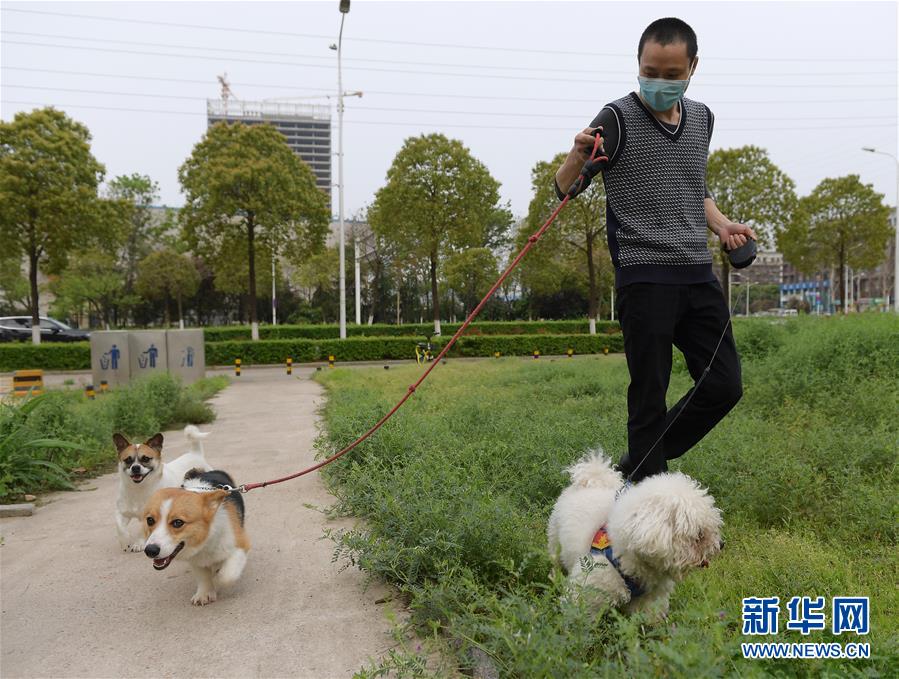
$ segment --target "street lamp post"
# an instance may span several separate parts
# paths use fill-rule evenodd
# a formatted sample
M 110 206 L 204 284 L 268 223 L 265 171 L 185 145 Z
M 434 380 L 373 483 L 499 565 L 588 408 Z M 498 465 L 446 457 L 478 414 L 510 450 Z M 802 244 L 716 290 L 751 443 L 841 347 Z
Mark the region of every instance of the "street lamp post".
M 345 17 L 350 8 L 350 0 L 340 0 L 341 23 L 340 27 L 337 51 L 338 61 L 338 98 L 337 102 L 338 116 L 338 182 L 339 204 L 339 302 L 340 306 L 339 315 L 339 335 L 340 339 L 346 338 L 346 312 L 345 249 L 344 199 L 343 180 L 343 99 L 341 50 L 342 42 L 342 34 Z
M 884 155 L 891 157 L 896 164 L 896 180 L 897 184 L 896 199 L 897 221 L 895 231 L 894 270 L 893 295 L 893 307 L 895 312 L 899 313 L 899 158 L 891 153 L 880 151 L 870 147 L 863 147 L 862 150 L 868 152 Z
M 361 325 L 361 270 L 360 253 L 358 239 L 357 224 L 354 223 L 353 229 L 354 251 L 355 273 L 354 284 L 355 296 L 355 319 L 356 325 Z

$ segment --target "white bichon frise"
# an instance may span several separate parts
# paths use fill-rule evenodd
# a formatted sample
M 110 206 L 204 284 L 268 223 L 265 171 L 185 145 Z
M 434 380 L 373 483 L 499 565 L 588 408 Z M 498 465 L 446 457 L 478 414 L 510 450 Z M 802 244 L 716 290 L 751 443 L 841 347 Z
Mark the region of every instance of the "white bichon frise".
M 599 449 L 568 469 L 572 483 L 560 494 L 549 519 L 547 531 L 550 555 L 568 574 L 572 584 L 592 587 L 596 594 L 596 605 L 614 607 L 629 613 L 646 610 L 661 618 L 667 614 L 669 596 L 675 585 L 693 567 L 704 567 L 722 547 L 720 533 L 723 518 L 712 497 L 691 478 L 681 473 L 665 473 L 649 477 L 615 495 L 625 481 Z

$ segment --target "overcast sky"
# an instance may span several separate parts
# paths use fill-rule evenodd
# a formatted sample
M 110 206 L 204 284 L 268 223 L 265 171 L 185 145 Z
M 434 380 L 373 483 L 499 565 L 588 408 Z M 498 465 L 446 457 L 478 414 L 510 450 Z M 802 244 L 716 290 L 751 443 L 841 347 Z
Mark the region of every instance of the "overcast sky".
M 345 130 L 346 213 L 349 217 L 371 202 L 405 137 L 437 131 L 461 140 L 501 183 L 501 193 L 518 216 L 526 214 L 531 191 L 530 172 L 535 163 L 569 149 L 574 133 L 587 125 L 602 105 L 636 89 L 636 46 L 643 28 L 655 18 L 674 15 L 688 21 L 698 33 L 700 63 L 687 95 L 708 104 L 717 115 L 712 149 L 755 144 L 767 148 L 772 159 L 796 181 L 800 194 L 807 194 L 822 178 L 857 173 L 896 205 L 896 165 L 889 157 L 861 152 L 862 145 L 897 154 L 897 3 L 893 2 L 644 3 L 640 2 L 385 2 L 354 0 L 343 31 L 344 90 L 363 90 L 363 99 L 346 99 Z M 205 99 L 220 96 L 216 76 L 226 72 L 238 99 L 277 99 L 333 106 L 337 79 L 335 43 L 340 23 L 338 0 L 323 2 L 2 2 L 1 90 L 3 120 L 40 105 L 54 105 L 88 126 L 93 136 L 93 154 L 107 166 L 107 178 L 136 172 L 149 175 L 161 185 L 161 204 L 182 205 L 176 171 L 206 130 Z

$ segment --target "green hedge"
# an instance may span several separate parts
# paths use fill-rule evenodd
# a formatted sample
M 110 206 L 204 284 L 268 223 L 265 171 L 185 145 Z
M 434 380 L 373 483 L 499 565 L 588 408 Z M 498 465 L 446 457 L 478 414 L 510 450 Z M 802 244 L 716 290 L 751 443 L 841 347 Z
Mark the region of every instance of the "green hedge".
M 414 357 L 414 338 L 374 337 L 349 337 L 343 340 L 320 340 L 304 339 L 216 342 L 206 342 L 206 365 L 230 365 L 239 357 L 243 365 L 283 363 L 289 355 L 295 363 L 326 361 L 332 353 L 338 362 L 392 359 L 409 359 Z M 462 336 L 448 353 L 450 357 L 469 356 L 492 356 L 496 350 L 503 355 L 531 355 L 535 349 L 542 354 L 564 354 L 570 346 L 577 354 L 601 353 L 606 346 L 611 353 L 623 351 L 623 341 L 620 333 L 613 335 L 562 335 Z M 447 339 L 431 343 L 435 353 L 440 352 Z
M 90 370 L 90 349 L 89 342 L 60 343 L 47 343 L 36 346 L 29 343 L 22 343 L 17 342 L 0 344 L 0 371 L 6 372 L 23 369 L 39 369 L 59 371 L 66 370 Z
M 325 361 L 331 353 L 340 361 L 358 361 L 390 359 L 409 359 L 414 357 L 415 337 L 349 337 L 343 340 L 333 339 L 290 339 L 205 342 L 206 365 L 230 365 L 239 357 L 245 365 L 283 363 L 289 355 L 295 363 Z M 601 353 L 606 346 L 611 353 L 623 351 L 621 333 L 589 335 L 583 334 L 557 335 L 477 335 L 460 337 L 448 356 L 492 356 L 496 350 L 505 355 L 530 355 L 536 349 L 542 354 L 564 354 L 570 346 L 577 354 Z M 0 371 L 39 368 L 47 370 L 90 370 L 90 352 L 88 343 L 34 345 L 17 343 L 0 345 Z M 445 344 L 449 337 L 431 343 L 437 353 Z
M 466 335 L 566 334 L 589 334 L 589 323 L 585 320 L 565 320 L 561 321 L 494 321 L 477 322 L 470 326 Z M 307 324 L 296 325 L 260 326 L 260 339 L 336 339 L 339 335 L 339 327 L 335 324 Z M 357 325 L 347 324 L 347 337 L 410 336 L 423 337 L 433 331 L 433 322 L 417 324 L 385 324 Z M 251 339 L 251 333 L 248 325 L 204 328 L 206 341 L 213 342 Z M 597 333 L 613 333 L 621 331 L 618 321 L 597 321 Z M 441 323 L 443 336 L 452 336 L 463 323 Z

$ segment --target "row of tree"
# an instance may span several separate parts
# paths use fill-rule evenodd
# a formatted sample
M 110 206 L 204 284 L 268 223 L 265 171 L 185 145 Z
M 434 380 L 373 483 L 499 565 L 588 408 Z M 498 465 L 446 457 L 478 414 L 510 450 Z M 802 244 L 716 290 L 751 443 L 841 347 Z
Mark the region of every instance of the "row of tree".
M 0 235 L 7 246 L 0 257 L 0 281 L 7 308 L 26 304 L 36 321 L 39 300 L 38 271 L 49 274 L 57 312 L 70 317 L 87 313 L 94 322 L 110 326 L 169 323 L 172 307 L 198 322 L 247 321 L 257 338 L 259 318 L 267 318 L 273 273 L 278 291 L 279 318 L 297 321 L 334 321 L 338 315 L 338 252 L 325 246 L 329 220 L 327 196 L 316 187 L 314 175 L 274 128 L 264 125 L 217 124 L 209 129 L 179 170 L 185 206 L 159 216 L 150 208 L 158 199 L 158 187 L 148 176 L 116 176 L 99 192 L 106 170 L 91 154 L 89 130 L 50 107 L 16 115 L 12 122 L 0 124 Z M 499 184 L 461 142 L 435 133 L 405 140 L 371 206 L 357 217 L 371 226 L 354 233 L 362 254 L 362 297 L 367 321 L 398 322 L 432 318 L 439 333 L 440 320 L 468 314 L 558 203 L 552 179 L 565 154 L 537 163 L 532 172 L 533 197 L 526 217 L 516 222 L 507 204 L 500 203 Z M 873 267 L 882 260 L 891 231 L 882 197 L 855 175 L 824 180 L 807 197 L 797 198 L 793 181 L 756 146 L 712 152 L 708 166 L 708 184 L 724 215 L 753 227 L 765 245 L 777 247 L 800 271 Z M 609 313 L 613 271 L 606 240 L 605 197 L 601 182 L 597 182 L 567 208 L 481 314 L 484 318 L 573 317 L 587 315 L 591 322 Z M 727 279 L 728 262 L 710 235 L 710 244 Z

